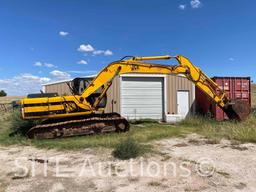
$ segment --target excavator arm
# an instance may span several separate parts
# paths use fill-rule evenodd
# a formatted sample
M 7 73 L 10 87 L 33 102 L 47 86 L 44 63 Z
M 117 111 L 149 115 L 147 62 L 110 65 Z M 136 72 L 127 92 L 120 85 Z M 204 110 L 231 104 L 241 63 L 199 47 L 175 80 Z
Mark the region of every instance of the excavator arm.
M 47 98 L 25 99 L 22 100 L 22 115 L 24 119 L 29 119 L 62 118 L 96 113 L 103 109 L 99 105 L 104 96 L 111 85 L 114 78 L 118 75 L 130 73 L 157 74 L 174 74 L 178 75 L 181 74 L 191 81 L 219 106 L 226 112 L 230 119 L 242 120 L 248 116 L 250 112 L 250 106 L 245 102 L 240 100 L 238 101 L 231 101 L 225 93 L 225 92 L 221 90 L 217 91 L 218 85 L 213 81 L 199 68 L 192 64 L 187 58 L 180 55 L 176 56 L 171 56 L 167 55 L 165 56 L 141 57 L 126 57 L 118 61 L 113 62 L 103 69 L 84 91 L 81 95 L 77 95 L 57 97 Z M 146 62 L 148 60 L 160 60 L 162 59 L 175 59 L 178 63 L 175 65 L 164 65 Z M 92 104 L 88 99 L 94 93 L 104 85 L 104 87 L 99 95 Z
M 96 107 L 100 100 L 106 92 L 115 76 L 128 73 L 160 74 L 182 74 L 191 81 L 219 106 L 226 112 L 230 119 L 242 120 L 250 114 L 250 109 L 249 105 L 245 102 L 240 100 L 238 101 L 230 101 L 225 92 L 221 90 L 217 91 L 218 85 L 210 78 L 199 68 L 194 65 L 185 57 L 180 55 L 176 56 L 171 56 L 165 55 L 167 56 L 143 57 L 133 57 L 129 59 L 117 61 L 112 63 L 103 69 L 84 92 L 83 91 L 82 97 L 87 98 L 91 94 L 95 92 L 99 87 L 107 82 L 107 86 L 100 96 L 96 101 L 93 106 Z M 176 59 L 178 63 L 177 65 L 169 66 L 143 62 L 147 60 L 158 60 L 160 59 Z

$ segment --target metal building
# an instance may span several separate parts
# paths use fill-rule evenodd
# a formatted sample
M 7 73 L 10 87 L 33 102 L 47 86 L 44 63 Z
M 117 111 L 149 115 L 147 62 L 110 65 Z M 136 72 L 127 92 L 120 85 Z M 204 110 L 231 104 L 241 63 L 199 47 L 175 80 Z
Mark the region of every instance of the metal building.
M 171 122 L 176 122 L 183 119 L 190 113 L 195 113 L 195 88 L 194 84 L 182 76 L 166 75 L 133 74 L 126 74 L 116 77 L 113 81 L 113 83 L 107 93 L 107 103 L 106 112 L 117 112 L 128 119 L 153 119 Z M 67 83 L 72 80 L 66 80 L 66 81 L 44 84 L 43 89 L 45 93 L 56 92 L 60 95 L 67 95 L 71 94 Z
M 71 95 L 71 92 L 69 87 L 68 84 L 69 83 L 73 80 L 71 79 L 66 79 L 68 80 L 58 81 L 54 82 L 45 84 L 42 85 L 42 91 L 46 93 L 57 93 L 62 96 L 67 95 Z

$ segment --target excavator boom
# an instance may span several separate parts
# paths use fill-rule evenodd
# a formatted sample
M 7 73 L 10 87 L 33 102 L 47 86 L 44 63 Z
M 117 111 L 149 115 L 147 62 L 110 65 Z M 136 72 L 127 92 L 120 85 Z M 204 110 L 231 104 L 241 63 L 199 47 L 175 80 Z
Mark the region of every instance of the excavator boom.
M 57 119 L 68 119 L 68 121 L 86 118 L 88 117 L 93 118 L 93 114 L 103 113 L 105 106 L 102 106 L 102 101 L 105 96 L 108 89 L 111 85 L 114 78 L 119 75 L 123 74 L 132 73 L 157 74 L 181 74 L 194 83 L 199 88 L 220 107 L 225 111 L 229 118 L 241 121 L 249 115 L 250 111 L 250 107 L 247 102 L 239 100 L 238 101 L 230 100 L 224 91 L 217 91 L 218 85 L 199 68 L 194 65 L 185 57 L 180 55 L 174 56 L 164 55 L 166 56 L 138 57 L 126 57 L 120 60 L 111 63 L 102 70 L 98 74 L 80 95 L 63 96 L 40 98 L 26 98 L 21 101 L 22 107 L 22 115 L 23 119 L 45 119 L 53 121 Z M 118 129 L 127 130 L 127 122 L 121 119 L 120 115 L 115 114 L 113 118 L 112 114 L 102 119 L 101 116 L 97 116 L 98 120 L 95 120 L 94 126 L 90 126 L 91 120 L 86 121 L 89 127 L 104 127 L 108 124 L 114 125 L 115 121 L 119 122 Z M 177 61 L 177 65 L 164 65 L 146 62 L 149 60 L 160 60 L 162 59 L 174 59 Z M 93 96 L 97 90 L 104 87 L 97 96 L 98 97 Z M 76 127 L 77 134 L 80 134 L 80 129 Z M 62 124 L 62 120 L 58 120 L 58 124 Z M 52 130 L 51 126 L 47 125 L 48 129 Z M 64 128 L 57 128 L 58 132 Z M 42 130 L 41 126 L 40 128 L 36 130 Z M 50 138 L 53 137 L 51 134 Z
M 188 59 L 180 55 L 176 56 L 172 56 L 166 55 L 167 56 L 137 57 L 133 57 L 127 60 L 114 62 L 112 63 L 102 70 L 82 95 L 82 96 L 86 98 L 96 90 L 97 90 L 102 83 L 107 82 L 111 78 L 113 78 L 115 71 L 119 75 L 129 73 L 169 74 L 182 74 L 191 81 L 204 92 L 217 104 L 224 110 L 230 119 L 240 120 L 238 121 L 244 120 L 248 116 L 250 112 L 250 108 L 249 104 L 245 101 L 239 100 L 235 101 L 228 98 L 225 92 L 221 90 L 217 92 L 218 85 L 216 83 L 197 67 L 191 63 Z M 175 59 L 178 61 L 178 65 L 170 66 L 153 64 L 151 63 L 144 63 L 140 61 L 149 60 L 158 60 L 161 59 Z

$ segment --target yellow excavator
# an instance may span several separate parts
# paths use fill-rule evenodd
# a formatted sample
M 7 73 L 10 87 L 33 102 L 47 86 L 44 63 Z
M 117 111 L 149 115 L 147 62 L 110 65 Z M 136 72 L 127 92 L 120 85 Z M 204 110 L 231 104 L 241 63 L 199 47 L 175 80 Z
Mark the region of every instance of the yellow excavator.
M 27 97 L 21 100 L 21 108 L 22 118 L 26 120 L 41 120 L 41 123 L 31 128 L 27 133 L 28 138 L 58 138 L 79 135 L 95 134 L 96 133 L 117 131 L 118 132 L 124 132 L 129 130 L 129 125 L 128 121 L 117 113 L 104 113 L 106 102 L 106 93 L 115 77 L 122 74 L 133 73 L 156 74 L 183 74 L 186 78 L 190 80 L 220 107 L 226 112 L 230 119 L 240 121 L 245 119 L 250 113 L 250 107 L 247 102 L 240 100 L 230 100 L 224 91 L 217 91 L 218 85 L 213 81 L 207 75 L 194 65 L 185 57 L 180 55 L 174 56 L 165 55 L 167 56 L 134 57 L 132 56 L 127 56 L 117 61 L 111 63 L 98 73 L 98 75 L 79 91 L 75 91 L 80 83 L 86 84 L 78 79 L 72 83 L 75 85 L 69 88 L 73 91 L 73 95 L 67 96 L 56 96 L 56 94 L 43 94 L 37 97 Z M 149 60 L 160 60 L 163 59 L 176 59 L 177 65 L 165 65 L 146 62 Z

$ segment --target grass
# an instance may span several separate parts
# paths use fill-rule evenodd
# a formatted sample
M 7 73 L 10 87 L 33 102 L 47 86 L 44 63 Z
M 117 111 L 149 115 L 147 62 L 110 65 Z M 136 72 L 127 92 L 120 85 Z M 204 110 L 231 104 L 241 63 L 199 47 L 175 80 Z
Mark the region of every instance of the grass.
M 174 125 L 164 124 L 160 124 L 154 121 L 146 120 L 148 121 L 142 121 L 132 122 L 130 131 L 126 133 L 114 133 L 90 136 L 74 137 L 62 139 L 46 140 L 30 140 L 22 136 L 8 137 L 11 132 L 11 127 L 18 127 L 12 123 L 13 116 L 5 113 L 0 115 L 0 145 L 32 145 L 41 148 L 51 148 L 65 150 L 77 150 L 85 148 L 100 147 L 113 148 L 123 141 L 127 138 L 130 138 L 139 143 L 144 143 L 165 138 L 176 137 L 180 137 L 190 133 L 198 133 L 208 138 L 213 143 L 218 143 L 223 138 L 229 139 L 233 141 L 246 142 L 252 142 L 256 143 L 256 113 L 253 113 L 246 121 L 238 123 L 236 122 L 217 122 L 214 120 L 198 116 L 194 117 L 190 117 L 178 124 Z M 252 105 L 256 107 L 256 85 L 253 85 L 252 94 Z
M 121 142 L 128 138 L 132 139 L 138 143 L 144 143 L 165 138 L 176 137 L 181 137 L 189 133 L 198 133 L 208 138 L 216 143 L 223 138 L 229 139 L 234 141 L 247 142 L 252 142 L 256 143 L 256 115 L 252 114 L 245 122 L 217 122 L 214 120 L 203 117 L 189 117 L 180 123 L 175 125 L 163 124 L 148 121 L 144 122 L 136 122 L 132 124 L 129 132 L 125 133 L 114 133 L 90 136 L 72 137 L 63 139 L 45 140 L 30 140 L 22 136 L 17 135 L 13 137 L 9 137 L 11 130 L 11 116 L 6 115 L 0 119 L 0 145 L 32 145 L 41 148 L 51 148 L 65 150 L 77 150 L 85 148 L 103 147 L 110 148 L 114 148 Z
M 256 114 L 251 114 L 247 120 L 242 122 L 227 121 L 221 122 L 214 121 L 213 119 L 208 119 L 204 117 L 192 117 L 188 118 L 181 123 L 182 126 L 194 128 L 196 133 L 200 134 L 212 140 L 213 141 L 218 141 L 223 138 L 231 140 L 234 140 L 244 142 L 251 142 L 256 143 Z
M 28 121 L 21 119 L 20 110 L 14 110 L 11 114 L 10 119 L 9 117 L 11 131 L 14 133 L 17 133 L 24 136 L 28 131 L 28 130 L 34 126 L 38 123 L 40 122 L 34 121 Z
M 133 139 L 139 143 L 146 143 L 150 141 L 159 139 L 163 138 L 174 137 L 178 137 L 183 135 L 189 132 L 191 132 L 191 128 L 182 127 L 182 128 L 178 125 L 158 124 L 160 123 L 147 121 L 145 122 L 136 122 L 132 124 L 129 132 L 123 133 L 114 133 L 98 135 L 89 136 L 73 137 L 63 139 L 45 140 L 30 140 L 22 136 L 17 135 L 13 137 L 8 137 L 11 132 L 11 115 L 3 120 L 0 120 L 0 145 L 12 145 L 16 144 L 27 145 L 32 145 L 41 148 L 47 148 L 75 150 L 86 148 L 100 147 L 113 148 L 128 137 Z
M 128 137 L 128 138 L 122 141 L 118 144 L 116 145 L 112 154 L 113 154 L 113 156 L 119 159 L 124 160 L 128 159 L 135 158 L 144 154 L 145 153 L 150 151 L 150 147 L 146 146 L 148 145 L 143 145 L 139 143 L 133 139 Z
M 38 147 L 48 148 L 69 149 L 78 149 L 90 147 L 102 147 L 113 148 L 128 137 L 131 138 L 140 143 L 148 142 L 152 140 L 159 139 L 165 137 L 169 137 L 181 135 L 183 133 L 178 127 L 166 125 L 160 125 L 156 123 L 145 123 L 143 128 L 132 124 L 129 132 L 125 133 L 114 133 L 99 135 L 90 136 L 76 137 L 68 138 L 64 139 L 46 140 L 33 140 L 31 143 Z

